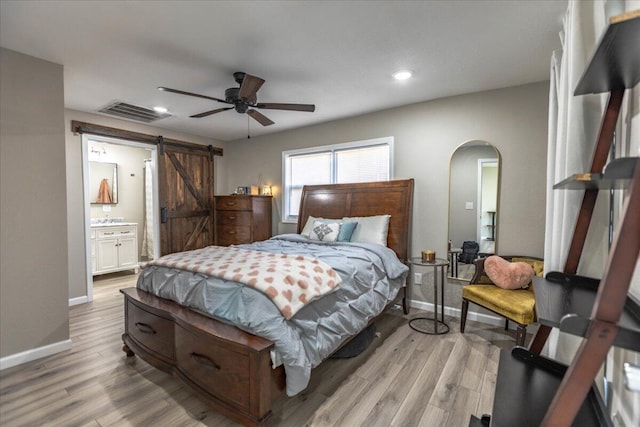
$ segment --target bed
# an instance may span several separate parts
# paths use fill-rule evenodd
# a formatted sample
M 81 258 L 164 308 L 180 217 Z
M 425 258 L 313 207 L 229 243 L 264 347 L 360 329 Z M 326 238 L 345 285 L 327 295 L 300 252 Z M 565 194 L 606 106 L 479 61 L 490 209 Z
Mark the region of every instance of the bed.
M 272 417 L 271 405 L 274 399 L 286 390 L 290 396 L 304 388 L 307 371 L 344 345 L 373 322 L 391 306 L 401 300 L 404 311 L 408 312 L 405 277 L 397 270 L 388 281 L 394 286 L 376 288 L 374 300 L 364 299 L 339 305 L 344 293 L 350 291 L 351 284 L 348 271 L 352 262 L 349 253 L 380 270 L 398 260 L 406 264 L 409 239 L 413 180 L 397 180 L 385 182 L 307 186 L 303 187 L 297 235 L 276 236 L 268 241 L 247 245 L 247 249 L 283 254 L 304 247 L 304 255 L 313 258 L 327 252 L 333 255 L 332 266 L 336 266 L 343 281 L 337 290 L 310 303 L 288 320 L 280 319 L 280 323 L 306 325 L 313 316 L 326 312 L 336 297 L 336 311 L 347 309 L 363 313 L 338 327 L 330 323 L 310 326 L 288 341 L 280 339 L 281 331 L 269 335 L 257 326 L 257 335 L 251 332 L 258 321 L 247 314 L 247 321 L 235 324 L 236 311 L 245 312 L 242 299 L 220 305 L 216 298 L 226 292 L 236 298 L 256 299 L 247 286 L 238 286 L 244 293 L 228 291 L 230 285 L 219 279 L 206 279 L 206 285 L 196 285 L 204 280 L 202 274 L 160 265 L 145 269 L 141 275 L 137 287 L 121 290 L 125 297 L 125 332 L 122 337 L 127 356 L 137 355 L 150 364 L 179 378 L 219 412 L 245 425 L 268 425 Z M 369 217 L 390 214 L 387 239 L 387 249 L 368 244 L 321 245 L 300 236 L 309 216 L 320 218 Z M 298 364 L 292 363 L 289 348 L 310 346 L 301 338 L 312 334 L 310 342 L 322 342 L 320 352 Z M 234 313 L 228 314 L 208 311 L 215 305 L 234 308 Z M 261 312 L 276 306 L 261 296 L 267 303 L 257 310 Z M 387 250 L 392 253 L 395 261 L 385 260 Z M 316 337 L 313 332 L 321 329 L 329 329 Z M 231 248 L 242 252 L 244 247 Z M 212 293 L 213 286 L 222 286 Z M 182 289 L 178 293 L 167 289 Z M 279 355 L 285 364 L 279 364 Z M 341 262 L 349 263 L 343 268 Z M 376 283 L 386 281 L 375 279 Z

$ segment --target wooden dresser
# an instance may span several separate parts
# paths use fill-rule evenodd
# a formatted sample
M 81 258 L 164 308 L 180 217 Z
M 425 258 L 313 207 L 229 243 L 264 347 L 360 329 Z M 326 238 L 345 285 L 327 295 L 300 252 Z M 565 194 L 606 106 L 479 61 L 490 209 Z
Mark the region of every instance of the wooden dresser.
M 228 195 L 215 196 L 215 244 L 221 246 L 248 243 L 265 240 L 271 237 L 272 217 L 272 196 Z

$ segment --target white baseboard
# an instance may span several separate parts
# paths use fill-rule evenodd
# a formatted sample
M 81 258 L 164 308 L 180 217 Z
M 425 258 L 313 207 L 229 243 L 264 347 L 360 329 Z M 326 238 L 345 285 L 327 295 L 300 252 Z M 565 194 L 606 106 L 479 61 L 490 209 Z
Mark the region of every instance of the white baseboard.
M 467 316 L 467 320 L 471 320 L 498 326 L 504 326 L 505 319 L 501 317 L 498 317 L 485 314 L 468 311 Z M 410 300 L 410 307 L 433 312 L 434 308 L 432 303 L 415 300 Z M 460 317 L 461 313 L 461 309 L 448 307 L 444 306 L 444 311 L 445 315 Z M 511 325 L 514 322 L 510 322 Z
M 73 306 L 86 303 L 89 302 L 87 296 L 82 296 L 80 297 L 70 298 L 68 303 L 70 307 Z
M 72 343 L 70 339 L 36 348 L 1 358 L 0 359 L 0 370 L 2 370 L 45 357 L 64 351 L 71 349 Z

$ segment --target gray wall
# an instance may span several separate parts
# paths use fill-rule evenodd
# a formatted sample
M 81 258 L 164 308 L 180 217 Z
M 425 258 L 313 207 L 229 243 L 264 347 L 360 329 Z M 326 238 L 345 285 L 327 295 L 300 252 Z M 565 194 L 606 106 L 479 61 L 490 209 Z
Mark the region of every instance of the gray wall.
M 71 120 L 77 120 L 137 132 L 177 139 L 185 141 L 218 147 L 223 149 L 226 157 L 226 143 L 207 138 L 183 133 L 171 131 L 154 126 L 146 125 L 95 114 L 87 113 L 66 109 L 64 119 L 66 150 L 67 213 L 69 250 L 69 298 L 75 298 L 86 296 L 87 281 L 84 218 L 83 179 L 82 170 L 82 136 L 74 134 L 71 130 Z M 225 157 L 216 157 L 214 161 L 216 189 L 226 188 L 226 176 Z M 141 223 L 138 229 L 140 240 L 142 231 Z M 121 216 L 113 214 L 110 216 Z
M 69 340 L 68 302 L 67 221 L 65 162 L 63 66 L 1 48 L 0 53 L 0 266 L 0 357 Z
M 499 231 L 499 249 L 501 253 L 519 253 L 542 257 L 544 234 L 548 93 L 549 87 L 547 82 L 533 84 L 453 97 L 396 108 L 384 111 L 266 136 L 234 141 L 228 144 L 225 154 L 228 175 L 226 191 L 230 192 L 238 185 L 256 183 L 261 176 L 263 183 L 275 184 L 274 217 L 274 233 L 293 232 L 296 226 L 279 222 L 281 215 L 282 151 L 286 150 L 389 136 L 395 137 L 394 169 L 396 178 L 415 178 L 415 187 L 411 255 L 416 256 L 425 248 L 435 249 L 438 255 L 446 254 L 448 222 L 448 197 L 449 159 L 456 147 L 466 141 L 478 139 L 492 143 L 499 151 L 502 158 Z

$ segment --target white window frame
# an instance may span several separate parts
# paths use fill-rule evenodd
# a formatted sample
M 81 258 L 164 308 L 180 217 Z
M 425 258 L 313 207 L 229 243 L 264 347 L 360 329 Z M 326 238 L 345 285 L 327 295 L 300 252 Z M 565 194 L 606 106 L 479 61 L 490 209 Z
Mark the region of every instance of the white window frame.
M 283 214 L 282 223 L 297 223 L 298 216 L 288 216 L 290 202 L 289 197 L 289 165 L 288 158 L 291 156 L 308 154 L 331 153 L 333 158 L 331 164 L 331 182 L 326 184 L 332 184 L 337 182 L 335 163 L 336 162 L 335 153 L 347 149 L 358 149 L 368 147 L 383 145 L 389 146 L 389 180 L 393 180 L 394 174 L 393 166 L 394 164 L 394 136 L 377 138 L 351 142 L 320 146 L 293 150 L 283 151 L 282 156 L 282 212 Z

